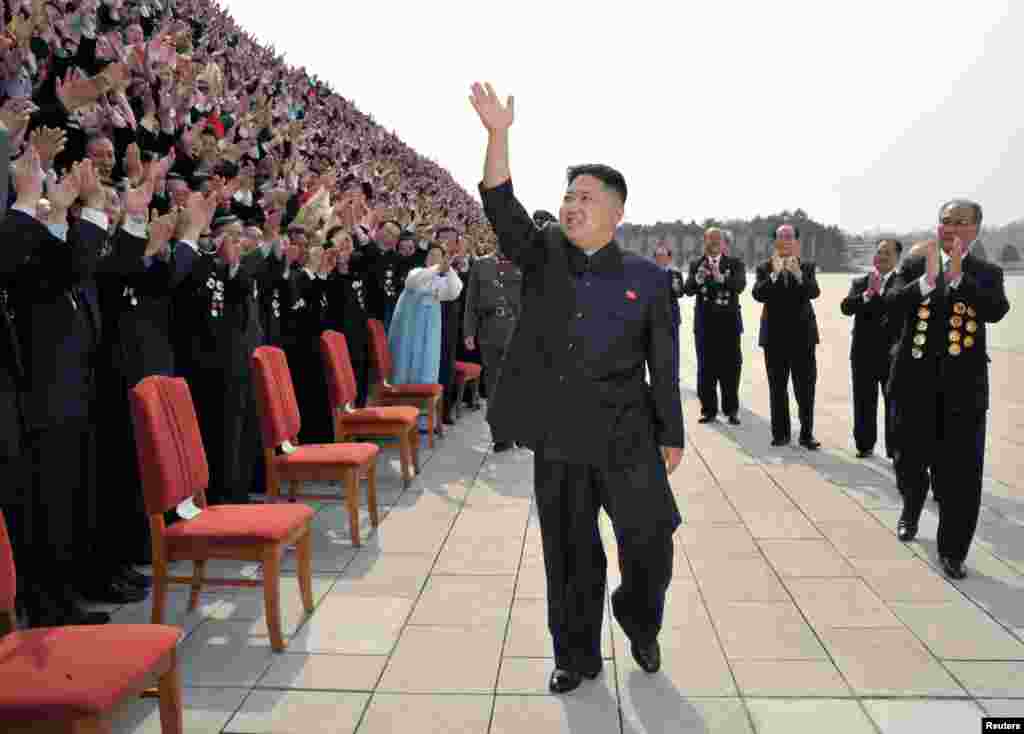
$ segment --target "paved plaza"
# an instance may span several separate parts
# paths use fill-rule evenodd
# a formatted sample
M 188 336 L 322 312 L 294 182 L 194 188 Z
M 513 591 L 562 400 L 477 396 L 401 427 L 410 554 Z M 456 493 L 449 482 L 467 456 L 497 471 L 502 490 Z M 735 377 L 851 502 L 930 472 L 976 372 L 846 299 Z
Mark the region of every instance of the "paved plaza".
M 1024 470 L 1024 392 L 1010 375 L 1024 373 L 1024 352 L 1016 351 L 1009 323 L 997 329 L 991 367 L 993 395 L 982 519 L 963 582 L 944 578 L 935 557 L 936 506 L 929 501 L 917 542 L 902 545 L 894 535 L 900 507 L 890 467 L 884 458 L 857 460 L 852 442 L 848 354 L 850 321 L 838 314 L 848 277 L 823 276 L 823 295 L 816 305 L 822 334 L 816 429 L 823 451 L 770 447 L 767 386 L 761 352 L 755 347 L 758 307 L 746 292 L 741 426 L 697 424 L 690 301 L 684 301 L 682 376 L 688 445 L 672 484 L 685 520 L 676 537 L 675 573 L 661 639 L 664 669 L 653 677 L 640 671 L 617 624 L 607 614 L 604 673 L 565 697 L 551 696 L 546 689 L 552 654 L 546 624 L 540 533 L 532 506 L 532 454 L 523 450 L 492 456 L 482 412 L 468 413 L 432 451 L 422 450 L 423 472 L 407 491 L 400 489 L 397 448 L 387 445 L 380 467 L 382 524 L 372 533 L 363 508 L 364 546 L 351 548 L 346 514 L 339 503 L 315 503 L 314 615 L 304 619 L 294 576 L 282 580 L 283 615 L 290 646 L 284 655 L 270 652 L 259 590 L 209 590 L 194 614 L 186 614 L 184 586 L 170 595 L 168 620 L 187 630 L 180 648 L 188 732 L 484 734 L 715 732 L 742 734 L 979 732 L 982 715 L 1024 715 Z M 139 700 L 121 712 L 116 732 L 159 732 L 155 700 Z M 148 603 L 117 608 L 114 622 L 149 621 Z M 211 570 L 248 576 L 260 573 L 253 565 L 220 563 Z M 604 522 L 612 589 L 617 569 L 610 525 Z

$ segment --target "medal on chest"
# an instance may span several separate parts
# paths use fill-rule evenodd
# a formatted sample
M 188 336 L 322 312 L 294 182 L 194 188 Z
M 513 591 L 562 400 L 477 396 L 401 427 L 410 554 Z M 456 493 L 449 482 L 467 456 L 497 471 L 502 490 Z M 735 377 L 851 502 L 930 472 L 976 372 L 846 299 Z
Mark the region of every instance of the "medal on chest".
M 129 306 L 135 308 L 138 304 L 138 300 L 133 287 L 125 287 L 122 295 L 123 299 L 127 302 Z
M 365 295 L 362 280 L 353 280 L 351 283 L 352 289 L 361 308 L 365 309 Z
M 219 318 L 223 315 L 224 303 L 224 281 L 219 278 L 215 275 L 211 275 L 206 282 L 206 287 L 208 291 L 210 300 L 210 315 L 214 318 Z
M 384 279 L 383 288 L 386 295 L 390 298 L 394 298 L 396 294 L 396 290 L 394 284 L 394 270 L 389 268 L 384 273 Z
M 271 303 L 271 307 L 274 319 L 280 319 L 280 310 L 279 289 L 275 288 L 272 290 Z

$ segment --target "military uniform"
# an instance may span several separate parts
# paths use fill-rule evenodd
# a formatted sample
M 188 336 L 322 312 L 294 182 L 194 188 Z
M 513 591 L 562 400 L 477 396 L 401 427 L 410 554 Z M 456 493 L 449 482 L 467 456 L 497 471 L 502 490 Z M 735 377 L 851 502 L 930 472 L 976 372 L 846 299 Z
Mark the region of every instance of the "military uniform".
M 941 500 L 937 543 L 939 556 L 960 565 L 967 556 L 980 513 L 987 413 L 989 406 L 987 324 L 999 322 L 1009 310 L 1002 268 L 969 255 L 962 260 L 962 275 L 958 285 L 941 284 L 932 291 L 922 282 L 926 263 L 922 256 L 910 257 L 902 266 L 886 296 L 893 318 L 900 318 L 904 325 L 893 363 L 888 389 L 895 397 L 896 473 L 904 505 L 901 521 L 916 526 L 928 488 L 928 469 L 935 494 Z
M 522 285 L 522 272 L 513 262 L 495 254 L 477 260 L 470 274 L 467 289 L 463 332 L 466 337 L 472 336 L 477 343 L 483 363 L 488 399 L 493 401 L 500 378 L 500 367 L 519 316 Z M 505 442 L 505 437 L 494 435 L 495 444 Z
M 688 276 L 683 288 L 684 294 L 697 297 L 694 315 L 694 331 L 698 365 L 697 387 L 702 410 L 702 417 L 708 419 L 716 416 L 719 408 L 718 391 L 720 386 L 722 412 L 735 420 L 739 409 L 738 391 L 742 365 L 742 353 L 740 339 L 742 328 L 740 314 L 739 295 L 746 289 L 746 269 L 741 260 L 725 255 L 719 255 L 718 268 L 723 280 L 719 281 L 712 277 L 697 279 L 702 267 L 707 271 L 711 270 L 711 258 L 706 255 L 691 263 Z

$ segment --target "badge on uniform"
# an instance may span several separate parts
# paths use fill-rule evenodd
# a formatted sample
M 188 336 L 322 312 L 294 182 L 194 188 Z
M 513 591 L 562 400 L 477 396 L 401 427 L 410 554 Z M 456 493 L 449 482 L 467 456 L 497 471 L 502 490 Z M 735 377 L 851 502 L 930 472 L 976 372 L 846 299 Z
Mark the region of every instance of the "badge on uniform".
M 210 313 L 211 317 L 216 318 L 222 316 L 224 304 L 223 282 L 212 276 L 206 281 L 206 286 L 211 294 L 211 302 Z
M 636 300 L 637 298 L 637 294 L 632 290 L 627 290 L 625 294 L 627 299 L 632 300 Z

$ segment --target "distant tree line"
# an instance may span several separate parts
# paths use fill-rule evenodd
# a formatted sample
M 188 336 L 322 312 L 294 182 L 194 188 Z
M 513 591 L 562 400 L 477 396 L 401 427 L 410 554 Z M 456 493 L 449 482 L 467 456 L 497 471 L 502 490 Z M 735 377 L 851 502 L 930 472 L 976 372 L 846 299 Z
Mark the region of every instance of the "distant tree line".
M 800 229 L 803 259 L 815 261 L 820 270 L 845 270 L 847 265 L 847 237 L 837 226 L 829 226 L 815 220 L 801 209 L 765 216 L 759 216 L 749 220 L 734 219 L 724 220 L 710 218 L 698 223 L 694 221 L 659 222 L 653 225 L 624 224 L 620 228 L 618 238 L 628 250 L 651 258 L 658 243 L 664 242 L 671 248 L 676 265 L 683 267 L 703 251 L 703 232 L 708 227 L 717 226 L 729 231 L 733 237 L 731 254 L 742 259 L 748 267 L 752 268 L 769 257 L 776 229 L 782 224 L 791 223 Z

